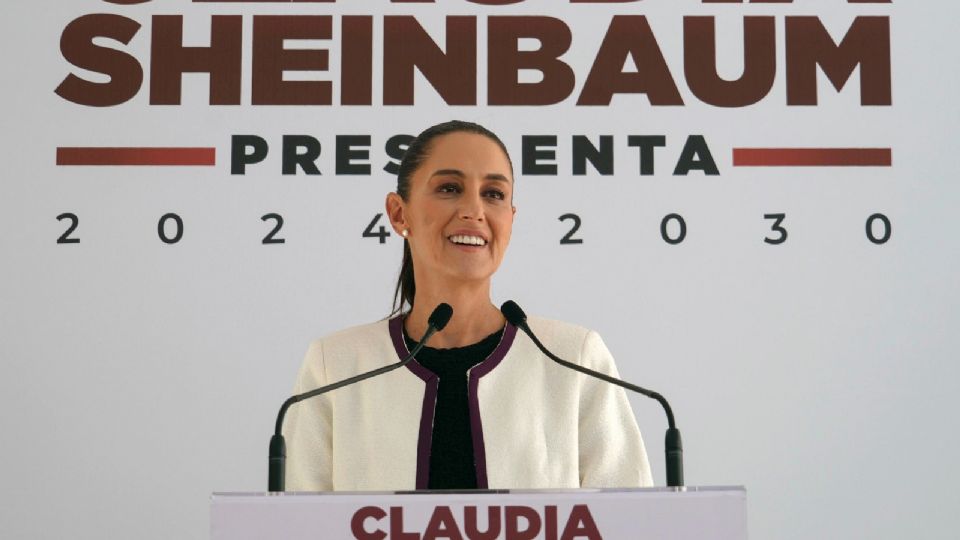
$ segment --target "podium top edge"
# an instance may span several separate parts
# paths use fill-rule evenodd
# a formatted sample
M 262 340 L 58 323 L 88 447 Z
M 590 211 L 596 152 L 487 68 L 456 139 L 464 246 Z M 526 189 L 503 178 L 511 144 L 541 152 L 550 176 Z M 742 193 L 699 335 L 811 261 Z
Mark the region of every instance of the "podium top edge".
M 540 494 L 592 494 L 615 493 L 715 493 L 722 492 L 745 493 L 747 489 L 743 486 L 685 486 L 681 487 L 620 488 L 514 489 L 492 490 L 418 490 L 396 491 L 343 491 L 321 492 L 213 492 L 210 498 L 258 497 L 352 496 L 427 495 L 492 495 L 515 494 L 535 495 Z

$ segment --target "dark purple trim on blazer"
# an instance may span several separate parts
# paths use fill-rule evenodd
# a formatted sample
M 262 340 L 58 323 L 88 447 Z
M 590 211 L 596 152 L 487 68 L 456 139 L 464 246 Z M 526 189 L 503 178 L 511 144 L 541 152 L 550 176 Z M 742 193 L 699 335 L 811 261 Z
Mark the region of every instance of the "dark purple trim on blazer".
M 405 366 L 413 373 L 425 382 L 425 387 L 418 440 L 416 478 L 415 489 L 428 489 L 429 479 L 429 461 L 432 442 L 432 434 L 439 379 L 436 375 L 413 359 Z M 409 354 L 403 335 L 402 329 L 403 317 L 399 315 L 389 321 L 389 327 L 390 335 L 398 356 L 401 360 Z
M 491 372 L 503 359 L 509 350 L 516 334 L 517 328 L 507 322 L 501 341 L 493 352 L 482 362 L 469 370 L 468 396 L 472 435 L 476 468 L 478 489 L 489 489 L 486 464 L 485 447 L 478 395 L 478 388 L 480 378 Z
M 477 485 L 479 489 L 488 489 L 488 483 L 482 423 L 479 406 L 478 389 L 480 378 L 491 372 L 504 358 L 512 345 L 517 329 L 507 322 L 501 341 L 492 353 L 482 362 L 469 370 L 468 401 L 477 477 Z M 428 489 L 430 453 L 432 441 L 432 433 L 439 379 L 435 374 L 420 364 L 414 358 L 406 367 L 426 383 L 418 441 L 417 460 L 416 489 Z M 403 338 L 402 325 L 403 317 L 399 315 L 389 321 L 390 336 L 399 358 L 404 359 L 409 353 Z

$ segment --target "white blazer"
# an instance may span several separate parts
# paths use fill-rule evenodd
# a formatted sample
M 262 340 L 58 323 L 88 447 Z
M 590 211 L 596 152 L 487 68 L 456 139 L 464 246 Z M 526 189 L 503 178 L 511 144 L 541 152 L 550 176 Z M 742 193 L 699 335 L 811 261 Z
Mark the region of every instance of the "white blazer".
M 648 459 L 636 421 L 622 389 L 558 365 L 543 355 L 526 335 L 507 323 L 501 342 L 489 357 L 469 371 L 468 397 L 479 489 L 607 487 L 640 487 L 653 485 Z M 427 488 L 431 436 L 438 378 L 414 360 L 405 367 L 291 406 L 283 428 L 287 444 L 287 491 L 389 491 Z M 402 336 L 401 317 L 348 329 L 310 343 L 293 392 L 300 393 L 398 361 L 408 353 Z M 597 333 L 571 324 L 532 317 L 527 322 L 543 343 L 557 356 L 607 374 L 618 376 L 613 358 Z

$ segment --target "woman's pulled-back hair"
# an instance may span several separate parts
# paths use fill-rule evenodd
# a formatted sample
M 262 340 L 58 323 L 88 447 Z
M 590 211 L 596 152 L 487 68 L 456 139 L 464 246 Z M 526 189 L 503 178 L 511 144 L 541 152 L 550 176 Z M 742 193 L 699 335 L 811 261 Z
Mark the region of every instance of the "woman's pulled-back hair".
M 396 193 L 406 202 L 409 197 L 411 179 L 414 173 L 428 157 L 432 141 L 438 137 L 453 133 L 463 132 L 485 136 L 496 143 L 505 154 L 512 170 L 512 163 L 505 145 L 498 136 L 486 128 L 476 123 L 456 120 L 452 120 L 429 127 L 422 132 L 414 139 L 410 143 L 399 166 Z M 412 308 L 415 296 L 415 286 L 413 260 L 408 241 L 404 239 L 403 256 L 399 276 L 395 291 L 392 316 L 402 312 L 405 303 Z

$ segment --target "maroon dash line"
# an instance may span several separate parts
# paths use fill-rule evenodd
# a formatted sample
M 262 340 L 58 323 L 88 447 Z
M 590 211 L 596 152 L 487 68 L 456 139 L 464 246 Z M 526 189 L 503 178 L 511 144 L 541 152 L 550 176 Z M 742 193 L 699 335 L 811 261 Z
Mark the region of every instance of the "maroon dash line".
M 214 166 L 216 162 L 216 148 L 131 147 L 58 147 L 56 154 L 56 165 L 61 166 L 114 166 L 118 165 L 135 166 Z
M 733 148 L 733 166 L 873 166 L 888 167 L 892 165 L 892 150 L 888 148 Z

